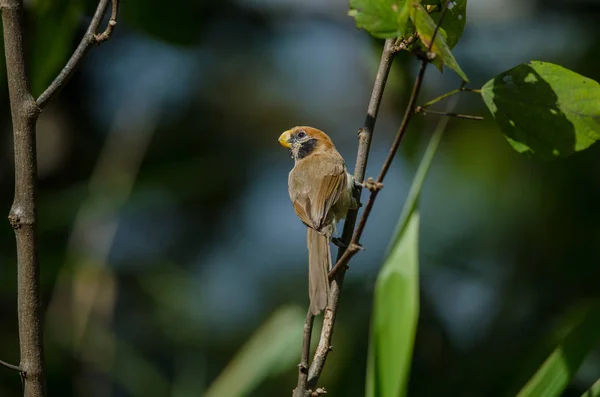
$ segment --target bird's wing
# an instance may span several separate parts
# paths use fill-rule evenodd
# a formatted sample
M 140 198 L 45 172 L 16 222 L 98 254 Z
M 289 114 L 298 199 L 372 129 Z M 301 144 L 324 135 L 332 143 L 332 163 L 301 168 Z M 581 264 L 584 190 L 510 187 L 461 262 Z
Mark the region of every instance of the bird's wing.
M 296 185 L 295 193 L 292 199 L 295 211 L 301 220 L 308 226 L 319 231 L 329 220 L 329 214 L 331 207 L 335 204 L 346 187 L 346 173 L 342 157 L 315 154 L 310 158 L 311 162 L 299 162 L 290 175 L 290 182 Z

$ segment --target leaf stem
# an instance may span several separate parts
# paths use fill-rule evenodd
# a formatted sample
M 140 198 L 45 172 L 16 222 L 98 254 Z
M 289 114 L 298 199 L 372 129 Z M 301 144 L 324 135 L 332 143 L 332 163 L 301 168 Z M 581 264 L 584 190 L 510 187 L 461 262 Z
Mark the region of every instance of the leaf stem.
M 431 100 L 420 106 L 418 108 L 425 109 L 438 102 L 447 98 L 455 95 L 461 92 L 466 92 L 479 93 L 482 91 L 479 89 L 474 89 L 466 88 L 461 86 L 461 87 L 441 95 Z
M 481 116 L 476 116 L 465 114 L 455 113 L 451 113 L 425 109 L 421 107 L 418 107 L 415 109 L 416 113 L 430 114 L 434 114 L 436 115 L 452 117 L 464 119 L 475 120 L 481 120 L 485 119 Z

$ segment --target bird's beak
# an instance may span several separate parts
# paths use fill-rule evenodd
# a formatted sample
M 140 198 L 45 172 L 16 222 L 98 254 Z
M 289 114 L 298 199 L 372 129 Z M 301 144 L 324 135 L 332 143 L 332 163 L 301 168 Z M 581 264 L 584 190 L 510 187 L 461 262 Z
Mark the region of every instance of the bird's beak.
M 281 134 L 278 140 L 281 145 L 287 148 L 291 148 L 291 139 L 292 141 L 291 134 L 291 130 L 287 130 Z

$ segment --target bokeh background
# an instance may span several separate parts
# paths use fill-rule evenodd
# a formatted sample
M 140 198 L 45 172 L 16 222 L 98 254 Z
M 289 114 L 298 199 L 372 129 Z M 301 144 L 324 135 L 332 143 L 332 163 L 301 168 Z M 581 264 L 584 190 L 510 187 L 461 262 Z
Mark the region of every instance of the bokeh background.
M 356 130 L 362 126 L 383 43 L 354 28 L 346 1 L 238 0 L 209 1 L 189 0 L 122 0 L 118 26 L 112 39 L 90 53 L 80 70 L 38 121 L 40 193 L 39 223 L 47 373 L 50 395 L 95 397 L 202 396 L 261 325 L 276 313 L 285 313 L 281 331 L 297 330 L 281 364 L 265 372 L 248 395 L 289 396 L 295 382 L 307 296 L 305 232 L 287 198 L 287 175 L 293 163 L 276 141 L 282 131 L 296 125 L 318 126 L 332 137 L 352 170 L 356 152 Z M 509 147 L 476 94 L 464 93 L 458 106 L 460 112 L 487 116 L 484 122 L 452 120 L 436 156 L 421 199 L 421 312 L 408 395 L 513 396 L 552 348 L 556 328 L 563 317 L 600 294 L 600 149 L 598 145 L 562 161 L 544 162 L 523 157 Z M 453 53 L 476 89 L 501 71 L 533 59 L 557 63 L 599 81 L 600 1 L 477 0 L 469 3 L 465 33 Z M 356 256 L 346 277 L 333 345 L 321 382 L 334 396 L 362 396 L 364 387 L 370 313 L 374 282 L 420 157 L 437 119 L 419 116 L 414 120 L 377 202 L 362 241 L 367 250 Z M 96 3 L 84 0 L 53 2 L 27 1 L 27 38 L 33 89 L 37 96 L 54 77 L 84 32 Z M 394 64 L 377 124 L 367 174 L 376 175 L 399 124 L 417 64 L 410 56 L 400 55 Z M 0 222 L 0 358 L 18 363 L 15 238 L 8 222 Z M 5 76 L 0 78 L 0 212 L 8 214 L 14 189 L 10 120 Z M 459 86 L 459 79 L 449 70 L 428 69 L 420 103 Z M 600 376 L 600 351 L 589 356 L 564 396 L 577 396 Z M 20 396 L 21 384 L 18 375 L 0 368 L 0 397 Z

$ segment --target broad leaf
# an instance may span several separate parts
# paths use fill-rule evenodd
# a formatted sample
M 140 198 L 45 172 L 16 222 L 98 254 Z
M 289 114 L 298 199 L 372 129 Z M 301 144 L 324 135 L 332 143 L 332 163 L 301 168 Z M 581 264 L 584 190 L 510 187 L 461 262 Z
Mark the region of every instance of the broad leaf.
M 436 23 L 419 2 L 415 0 L 411 8 L 410 17 L 414 24 L 419 37 L 425 48 L 429 48 L 430 46 L 433 34 L 436 28 Z M 445 33 L 438 31 L 432 46 L 431 47 L 431 51 L 437 55 L 436 60 L 442 64 L 446 64 L 450 68 L 456 72 L 464 81 L 468 82 L 469 80 L 456 61 L 444 37 Z
M 564 157 L 587 148 L 600 138 L 600 86 L 597 82 L 557 65 L 539 61 L 532 61 L 504 72 L 487 82 L 481 89 L 481 94 L 485 103 L 509 142 L 518 152 L 537 156 L 546 159 Z
M 418 210 L 413 210 L 410 215 L 407 226 L 402 231 L 397 241 L 385 263 L 377 279 L 375 292 L 373 317 L 372 321 L 367 373 L 366 396 L 371 397 L 397 397 L 405 394 L 408 382 L 414 341 L 418 319 L 419 305 L 418 241 L 419 221 Z
M 357 28 L 363 28 L 376 38 L 391 38 L 404 36 L 407 30 L 408 20 L 411 0 L 350 0 L 350 10 L 347 14 L 355 19 Z
M 567 319 L 566 326 L 570 329 L 560 343 L 519 393 L 517 397 L 535 397 L 542 396 L 547 397 L 560 396 L 575 375 L 585 358 L 600 340 L 600 304 L 596 303 L 585 307 L 580 313 Z
M 452 0 L 448 6 L 448 9 L 445 15 L 440 28 L 443 33 L 443 35 L 449 48 L 453 48 L 459 41 L 462 35 L 466 21 L 467 0 Z M 445 2 L 440 1 L 440 5 L 436 7 L 436 11 L 430 13 L 430 15 L 436 24 L 437 24 L 441 15 L 441 4 L 445 4 Z

